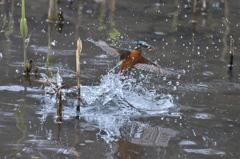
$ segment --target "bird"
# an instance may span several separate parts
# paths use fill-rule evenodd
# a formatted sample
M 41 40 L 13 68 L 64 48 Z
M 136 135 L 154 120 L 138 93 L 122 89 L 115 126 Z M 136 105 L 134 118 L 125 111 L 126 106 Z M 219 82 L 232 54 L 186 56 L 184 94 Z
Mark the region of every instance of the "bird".
M 103 50 L 107 52 L 107 54 L 111 55 L 115 57 L 119 56 L 120 58 L 120 60 L 114 68 L 119 67 L 120 65 L 120 70 L 119 72 L 124 75 L 133 68 L 135 68 L 149 72 L 152 72 L 157 74 L 158 75 L 172 75 L 175 73 L 174 72 L 163 69 L 162 67 L 154 63 L 142 56 L 142 48 L 148 48 L 149 50 L 153 50 L 153 47 L 145 42 L 143 41 L 138 41 L 136 45 L 134 50 L 132 51 L 129 50 L 116 47 L 112 47 L 110 46 L 105 42 L 101 40 L 99 40 L 98 43 L 99 45 L 102 49 Z

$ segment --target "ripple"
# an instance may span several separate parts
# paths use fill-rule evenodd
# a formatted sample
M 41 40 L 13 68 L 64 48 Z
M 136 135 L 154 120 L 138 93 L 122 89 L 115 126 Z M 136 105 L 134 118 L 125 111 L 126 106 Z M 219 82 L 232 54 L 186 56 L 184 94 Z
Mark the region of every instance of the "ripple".
M 219 151 L 209 148 L 211 149 L 185 149 L 183 150 L 189 153 L 195 153 L 209 155 L 225 155 L 225 152 L 221 151 Z
M 178 144 L 181 145 L 197 145 L 194 141 L 185 140 L 183 141 L 182 141 Z
M 25 88 L 25 87 L 18 85 L 12 85 L 10 86 L 0 86 L 0 91 L 10 91 L 15 92 L 24 91 L 26 88 L 29 92 L 30 91 L 38 92 L 39 90 L 40 89 L 28 88 L 30 87 Z
M 211 76 L 215 74 L 214 73 L 210 71 L 207 71 L 203 72 L 203 75 L 207 76 Z
M 96 141 L 90 140 L 86 140 L 83 142 L 88 143 L 94 143 Z
M 206 113 L 196 113 L 194 116 L 195 118 L 200 119 L 212 119 L 213 115 Z

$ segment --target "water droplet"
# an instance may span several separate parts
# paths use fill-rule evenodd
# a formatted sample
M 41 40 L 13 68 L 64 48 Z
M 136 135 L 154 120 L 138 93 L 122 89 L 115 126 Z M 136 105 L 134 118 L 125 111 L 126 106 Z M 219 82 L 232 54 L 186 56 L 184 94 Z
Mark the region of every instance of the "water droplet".
M 51 42 L 51 43 L 52 46 L 56 46 L 56 42 L 58 41 L 54 40 Z
M 177 79 L 180 79 L 181 75 L 179 75 L 178 74 Z M 185 70 L 183 70 L 184 75 L 185 74 Z
M 167 122 L 171 121 L 170 118 L 166 118 L 166 121 L 169 121 Z
M 92 10 L 90 9 L 86 11 L 86 13 L 91 14 L 92 12 Z
M 161 6 L 161 3 L 155 3 L 156 8 L 157 7 Z
M 0 55 L 0 59 L 3 58 L 3 54 L 1 52 Z
M 25 38 L 25 43 L 29 43 L 30 39 L 28 37 L 26 40 Z

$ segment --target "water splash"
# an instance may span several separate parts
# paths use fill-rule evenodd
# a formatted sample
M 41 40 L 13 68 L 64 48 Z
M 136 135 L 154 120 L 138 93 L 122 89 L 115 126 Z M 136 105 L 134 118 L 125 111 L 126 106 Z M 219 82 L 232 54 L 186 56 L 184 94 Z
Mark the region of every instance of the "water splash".
M 97 101 L 102 103 L 100 104 L 104 105 L 106 104 L 110 101 L 114 99 L 114 97 L 118 97 L 122 98 L 123 96 L 122 87 L 122 83 L 120 80 L 119 75 L 113 74 L 107 74 L 109 75 L 102 76 L 100 85 L 98 86 L 88 86 L 82 87 L 82 96 L 85 101 L 90 105 Z
M 109 72 L 108 74 L 101 77 L 100 84 L 96 86 L 81 86 L 81 95 L 82 99 L 81 108 L 81 117 L 97 116 L 99 117 L 108 115 L 111 116 L 117 116 L 148 115 L 155 115 L 159 114 L 168 113 L 170 108 L 175 107 L 174 99 L 173 95 L 161 93 L 161 92 L 164 87 L 155 84 L 151 82 L 151 76 L 144 76 L 140 75 L 136 77 L 136 78 L 130 75 L 128 76 L 123 76 Z M 72 108 L 79 104 L 77 104 L 77 98 L 73 95 L 77 93 L 75 87 L 70 89 L 62 89 L 63 95 L 64 118 L 70 118 L 76 114 L 76 109 Z M 47 112 L 51 114 L 55 111 L 55 96 L 48 93 L 47 99 L 43 100 L 43 107 L 51 105 L 54 109 L 50 109 L 51 113 L 44 108 L 42 109 L 45 113 Z M 41 74 L 50 84 L 49 79 L 43 74 Z M 61 79 L 56 81 L 62 81 Z M 51 86 L 48 88 L 51 90 Z M 49 104 L 45 104 L 46 101 Z
M 82 86 L 82 95 L 83 99 L 86 103 L 87 106 L 93 106 L 98 107 L 98 112 L 96 112 L 101 114 L 101 109 L 105 113 L 104 109 L 108 110 L 107 114 L 115 114 L 122 115 L 133 114 L 137 115 L 144 114 L 157 114 L 166 112 L 168 108 L 174 107 L 175 105 L 173 101 L 173 96 L 169 94 L 163 94 L 158 91 L 159 88 L 153 85 L 150 89 L 144 85 L 149 82 L 148 78 L 140 76 L 140 80 L 132 77 L 127 77 L 116 74 L 110 73 L 109 74 L 102 76 L 100 86 Z

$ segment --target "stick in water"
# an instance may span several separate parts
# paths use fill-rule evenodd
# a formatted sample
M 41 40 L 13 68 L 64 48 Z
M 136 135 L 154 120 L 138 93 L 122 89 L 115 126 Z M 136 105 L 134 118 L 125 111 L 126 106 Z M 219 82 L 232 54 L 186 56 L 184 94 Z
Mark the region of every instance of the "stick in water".
M 80 97 L 80 56 L 82 49 L 82 42 L 80 38 L 80 36 L 78 40 L 77 41 L 76 59 L 76 71 L 77 83 L 78 93 L 78 97 Z
M 231 38 L 230 41 L 230 49 L 229 53 L 230 55 L 229 68 L 229 72 L 231 72 L 233 67 L 233 63 L 234 53 L 234 44 L 235 42 L 233 38 Z

